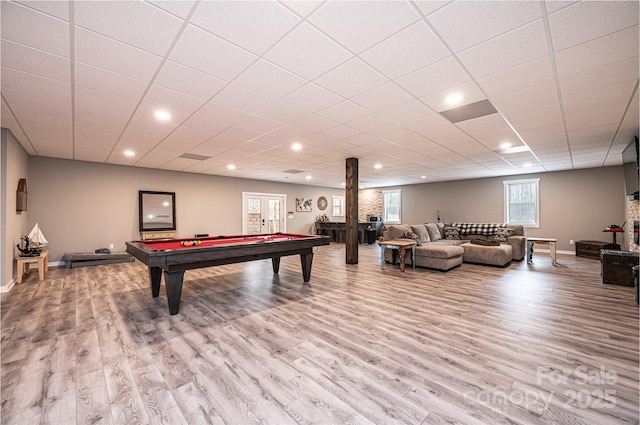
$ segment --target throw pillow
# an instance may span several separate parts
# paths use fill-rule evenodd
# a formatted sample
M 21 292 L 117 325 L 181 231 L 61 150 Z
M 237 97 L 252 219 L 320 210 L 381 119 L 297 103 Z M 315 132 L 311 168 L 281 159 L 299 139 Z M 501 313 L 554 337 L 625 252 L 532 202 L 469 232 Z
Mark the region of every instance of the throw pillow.
M 443 238 L 438 227 L 436 223 L 428 223 L 425 225 L 429 234 L 430 238 L 431 241 L 434 242 Z
M 402 237 L 402 238 L 411 239 L 415 240 L 417 245 L 420 246 L 422 243 L 420 236 L 413 232 L 406 232 Z
M 460 236 L 458 227 L 453 226 L 448 226 L 444 227 L 444 235 L 445 235 L 444 239 L 451 240 L 460 240 Z
M 504 227 L 496 229 L 496 233 L 494 239 L 494 241 L 501 243 L 507 243 L 509 238 L 513 232 L 513 229 Z
M 412 231 L 420 237 L 420 241 L 423 243 L 430 242 L 431 240 L 429 234 L 425 225 L 411 225 L 411 227 Z

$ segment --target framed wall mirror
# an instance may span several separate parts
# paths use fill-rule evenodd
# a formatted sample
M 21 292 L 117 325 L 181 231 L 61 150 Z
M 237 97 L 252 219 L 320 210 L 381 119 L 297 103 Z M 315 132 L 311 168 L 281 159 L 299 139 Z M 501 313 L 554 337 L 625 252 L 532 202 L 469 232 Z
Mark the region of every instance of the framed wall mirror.
M 175 192 L 139 191 L 139 231 L 146 231 L 176 230 Z

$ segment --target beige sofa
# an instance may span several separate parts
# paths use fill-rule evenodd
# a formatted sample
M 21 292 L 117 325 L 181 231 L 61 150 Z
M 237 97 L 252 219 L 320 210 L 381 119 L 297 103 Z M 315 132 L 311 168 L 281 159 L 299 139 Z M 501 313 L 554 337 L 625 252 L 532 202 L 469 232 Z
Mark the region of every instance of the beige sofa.
M 446 271 L 458 266 L 463 262 L 477 263 L 504 267 L 513 260 L 520 261 L 524 259 L 526 248 L 526 241 L 523 226 L 513 225 L 474 223 L 429 223 L 416 225 L 388 225 L 382 233 L 383 240 L 415 239 L 418 243 L 415 249 L 415 266 L 431 268 Z M 394 262 L 396 253 L 390 249 L 385 249 L 385 261 Z M 496 233 L 507 234 L 505 243 L 495 243 Z M 412 264 L 411 251 L 406 254 L 405 263 Z M 506 232 L 504 228 L 511 229 Z

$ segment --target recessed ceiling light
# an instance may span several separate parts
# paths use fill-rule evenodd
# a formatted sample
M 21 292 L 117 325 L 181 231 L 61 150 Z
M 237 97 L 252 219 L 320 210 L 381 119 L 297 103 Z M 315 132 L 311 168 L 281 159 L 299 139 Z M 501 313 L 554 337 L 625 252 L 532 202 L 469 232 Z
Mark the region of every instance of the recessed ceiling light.
M 449 105 L 454 105 L 458 104 L 462 102 L 463 98 L 462 94 L 458 93 L 454 93 L 446 97 L 445 102 Z
M 425 179 L 426 177 L 427 176 L 423 175 L 422 174 L 421 179 Z
M 305 177 L 307 180 L 311 180 L 312 178 L 312 176 L 311 175 L 308 175 Z
M 236 168 L 237 167 L 233 164 L 228 164 L 227 167 L 228 170 L 235 170 Z
M 162 110 L 156 110 L 154 114 L 155 118 L 161 121 L 167 121 L 171 119 L 171 114 L 170 116 L 169 112 Z
M 382 168 L 382 164 L 378 163 L 374 165 L 375 170 L 376 169 L 380 169 Z
M 125 150 L 124 153 L 124 155 L 128 157 L 132 157 L 135 156 L 135 152 L 131 150 Z
M 505 142 L 501 144 L 500 143 L 500 148 L 503 149 L 507 149 L 511 147 L 513 145 L 509 142 Z
M 292 150 L 296 151 L 300 151 L 302 149 L 302 145 L 299 143 L 295 143 L 291 145 Z
M 525 163 L 523 165 L 524 168 L 528 168 L 532 167 L 532 164 L 529 162 Z

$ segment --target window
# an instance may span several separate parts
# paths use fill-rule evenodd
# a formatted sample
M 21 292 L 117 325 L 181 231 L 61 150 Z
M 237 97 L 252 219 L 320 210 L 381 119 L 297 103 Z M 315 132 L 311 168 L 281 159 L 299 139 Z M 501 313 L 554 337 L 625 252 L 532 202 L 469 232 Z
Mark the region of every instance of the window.
M 539 179 L 522 180 L 504 181 L 505 213 L 505 222 L 508 224 L 520 224 L 529 227 L 539 227 Z
M 383 220 L 385 224 L 397 224 L 401 223 L 401 190 L 389 190 L 387 191 L 383 191 Z
M 332 199 L 332 216 L 336 217 L 337 216 L 345 216 L 345 197 L 343 196 L 333 196 Z

